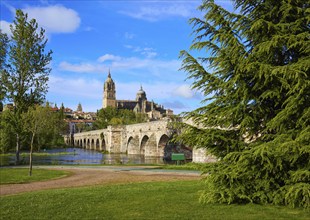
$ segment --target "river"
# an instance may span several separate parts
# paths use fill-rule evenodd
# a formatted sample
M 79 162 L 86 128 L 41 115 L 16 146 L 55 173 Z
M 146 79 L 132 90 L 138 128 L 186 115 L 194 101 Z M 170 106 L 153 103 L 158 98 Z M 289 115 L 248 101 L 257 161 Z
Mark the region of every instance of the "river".
M 82 165 L 90 164 L 127 164 L 160 164 L 171 163 L 171 161 L 164 161 L 163 158 L 157 157 L 145 157 L 141 155 L 114 154 L 104 154 L 97 151 L 78 148 L 63 148 L 59 149 L 53 149 L 41 151 L 42 155 L 36 154 L 33 155 L 33 165 L 75 165 L 84 164 Z M 0 166 L 6 166 L 15 164 L 15 155 L 8 155 L 6 156 L 0 156 Z M 21 161 L 23 165 L 29 164 L 29 154 L 21 154 Z

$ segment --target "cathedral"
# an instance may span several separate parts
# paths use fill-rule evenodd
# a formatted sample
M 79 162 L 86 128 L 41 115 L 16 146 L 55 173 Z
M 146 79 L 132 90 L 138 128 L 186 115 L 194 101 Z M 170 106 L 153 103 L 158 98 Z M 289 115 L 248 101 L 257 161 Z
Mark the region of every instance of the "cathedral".
M 145 92 L 141 86 L 140 90 L 137 92 L 135 100 L 116 100 L 116 89 L 115 84 L 112 78 L 111 77 L 110 71 L 109 71 L 107 80 L 106 80 L 104 84 L 103 95 L 103 108 L 105 108 L 109 106 L 114 107 L 120 109 L 126 109 L 131 110 L 137 113 L 140 113 L 147 114 L 149 119 L 152 120 L 156 120 L 173 115 L 173 111 L 169 109 L 165 109 L 162 105 L 157 104 L 152 101 L 148 101 Z

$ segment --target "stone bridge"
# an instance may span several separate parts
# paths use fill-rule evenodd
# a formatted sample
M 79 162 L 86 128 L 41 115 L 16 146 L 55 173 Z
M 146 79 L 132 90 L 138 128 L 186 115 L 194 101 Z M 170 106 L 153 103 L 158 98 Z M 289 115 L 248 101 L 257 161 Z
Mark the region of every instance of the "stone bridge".
M 86 132 L 76 133 L 70 137 L 71 136 L 65 136 L 65 144 L 73 146 L 92 150 L 105 151 L 113 153 L 140 154 L 146 156 L 165 157 L 165 155 L 167 144 L 171 138 L 172 131 L 168 126 L 169 120 L 160 120 L 151 122 L 128 125 L 124 125 L 108 126 L 107 129 L 102 129 Z M 214 160 L 202 149 L 193 149 L 191 157 L 193 162 L 209 162 Z
M 86 132 L 76 133 L 71 137 L 65 137 L 66 144 L 87 149 L 106 151 L 114 153 L 141 154 L 147 156 L 157 156 L 161 157 L 164 156 L 164 151 L 167 144 L 171 136 L 171 131 L 168 127 L 168 120 L 157 121 L 130 125 L 124 125 L 110 126 L 109 125 L 107 129 L 103 129 Z

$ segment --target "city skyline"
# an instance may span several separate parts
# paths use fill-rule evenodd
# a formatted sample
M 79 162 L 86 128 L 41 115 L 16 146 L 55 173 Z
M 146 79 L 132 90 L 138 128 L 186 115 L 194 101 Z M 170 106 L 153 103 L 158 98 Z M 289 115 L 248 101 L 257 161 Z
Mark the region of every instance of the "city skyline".
M 1 9 L 0 26 L 2 31 L 10 35 L 9 26 L 15 18 L 15 9 L 21 9 L 28 14 L 28 19 L 35 18 L 40 26 L 44 28 L 48 39 L 47 48 L 53 51 L 51 66 L 52 70 L 49 77 L 49 89 L 46 95 L 47 101 L 59 105 L 63 104 L 74 111 L 80 102 L 85 112 L 94 112 L 102 107 L 103 85 L 110 70 L 112 76 L 115 81 L 117 93 L 117 99 L 133 99 L 142 84 L 147 96 L 148 100 L 152 100 L 172 110 L 177 114 L 186 111 L 191 111 L 201 106 L 200 102 L 203 98 L 201 93 L 190 89 L 191 81 L 186 79 L 186 73 L 180 71 L 181 61 L 178 57 L 181 50 L 188 50 L 193 41 L 192 27 L 188 22 L 190 18 L 202 15 L 197 9 L 202 1 L 66 1 L 43 0 L 39 1 L 20 1 L 1 1 L 0 5 Z M 215 1 L 225 7 L 231 10 L 231 1 Z

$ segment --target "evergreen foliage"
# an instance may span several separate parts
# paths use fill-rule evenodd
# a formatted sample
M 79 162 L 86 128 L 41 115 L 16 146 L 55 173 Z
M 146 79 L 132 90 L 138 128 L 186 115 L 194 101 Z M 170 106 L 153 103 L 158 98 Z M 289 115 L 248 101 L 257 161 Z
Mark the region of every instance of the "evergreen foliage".
M 209 175 L 205 178 L 206 188 L 201 198 L 203 202 L 238 203 L 271 203 L 310 208 L 310 72 L 310 44 L 309 23 L 310 19 L 309 2 L 304 0 L 271 0 L 267 1 L 255 0 L 234 0 L 235 8 L 238 13 L 229 12 L 211 0 L 206 0 L 198 9 L 204 13 L 203 18 L 192 18 L 189 22 L 193 25 L 195 38 L 190 49 L 203 55 L 196 58 L 186 51 L 181 51 L 180 55 L 183 60 L 182 69 L 188 73 L 188 77 L 194 80 L 192 87 L 201 91 L 205 97 L 204 101 L 206 105 L 191 112 L 184 113 L 185 117 L 190 118 L 198 127 L 185 124 L 179 126 L 185 131 L 176 139 L 191 146 L 207 148 L 209 152 L 216 156 L 219 160 L 215 166 L 210 166 L 206 171 Z

